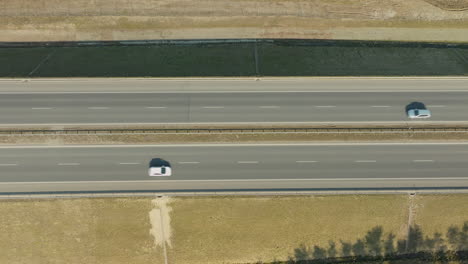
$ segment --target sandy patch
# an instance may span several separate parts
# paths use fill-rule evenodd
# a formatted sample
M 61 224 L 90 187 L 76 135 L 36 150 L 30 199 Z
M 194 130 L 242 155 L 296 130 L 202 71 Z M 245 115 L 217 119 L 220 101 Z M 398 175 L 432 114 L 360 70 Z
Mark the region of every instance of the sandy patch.
M 172 235 L 170 213 L 173 209 L 168 205 L 172 200 L 168 197 L 158 197 L 151 201 L 154 207 L 149 213 L 150 221 L 151 225 L 150 234 L 154 237 L 155 247 L 162 247 L 164 242 L 170 247 L 172 247 L 171 239 Z

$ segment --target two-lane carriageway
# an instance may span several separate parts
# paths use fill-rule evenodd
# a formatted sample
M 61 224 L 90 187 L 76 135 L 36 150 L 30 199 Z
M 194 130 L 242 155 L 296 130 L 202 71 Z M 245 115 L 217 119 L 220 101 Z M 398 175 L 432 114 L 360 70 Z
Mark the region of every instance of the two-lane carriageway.
M 55 147 L 25 146 L 0 146 L 0 192 L 55 191 L 166 190 L 199 190 L 290 189 L 384 188 L 468 187 L 468 143 L 410 144 L 288 144 L 270 145 L 264 144 L 242 145 L 162 145 L 140 146 L 59 146 Z M 169 177 L 151 177 L 147 175 L 150 159 L 160 157 L 170 162 L 173 169 L 173 175 Z
M 408 122 L 404 108 L 412 102 L 422 102 L 433 112 L 432 122 L 468 122 L 468 79 L 425 80 L 387 79 L 347 79 L 315 79 L 293 80 L 288 81 L 245 81 L 240 80 L 210 81 L 115 80 L 81 81 L 30 81 L 26 82 L 0 81 L 0 125 L 65 124 L 156 124 L 181 123 L 185 124 L 202 123 L 275 123 L 308 122 L 312 123 L 341 122 Z

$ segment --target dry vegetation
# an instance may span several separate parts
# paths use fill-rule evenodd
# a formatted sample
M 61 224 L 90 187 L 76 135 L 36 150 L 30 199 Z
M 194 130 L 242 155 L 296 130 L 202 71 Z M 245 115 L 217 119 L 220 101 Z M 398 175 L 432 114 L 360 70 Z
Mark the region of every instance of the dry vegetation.
M 356 1 L 352 0 L 310 0 L 306 1 L 284 0 L 159 0 L 155 1 L 143 0 L 69 0 L 61 1 L 39 0 L 5 0 L 0 5 L 0 41 L 81 40 L 162 39 L 219 38 L 301 38 L 402 40 L 451 41 L 468 41 L 468 11 L 454 11 L 451 9 L 464 10 L 467 0 L 444 1 L 440 0 L 391 0 L 387 1 L 373 0 Z M 445 32 L 438 29 L 442 27 L 451 29 Z
M 384 239 L 393 234 L 393 246 L 397 248 L 397 241 L 406 239 L 409 221 L 409 207 L 413 204 L 412 223 L 420 226 L 424 236 L 432 236 L 434 232 L 440 232 L 444 240 L 447 229 L 451 226 L 459 227 L 468 220 L 468 195 L 418 195 L 414 198 L 406 195 L 345 195 L 337 196 L 231 197 L 137 198 L 93 198 L 50 200 L 5 200 L 0 203 L 0 238 L 2 251 L 0 263 L 117 263 L 164 263 L 162 241 L 165 241 L 169 263 L 251 263 L 259 261 L 285 260 L 289 257 L 297 258 L 299 249 L 328 248 L 330 241 L 335 243 L 338 256 L 342 255 L 343 243 L 354 243 L 360 239 L 364 241 L 369 232 L 381 228 L 382 232 L 379 236 Z
M 450 10 L 468 10 L 468 0 L 425 0 L 428 2 L 434 5 L 443 9 Z
M 151 226 L 148 220 L 148 214 L 152 207 L 148 199 L 81 199 L 79 200 L 33 200 L 1 201 L 0 206 L 0 239 L 0 246 L 2 250 L 0 257 L 0 263 L 26 263 L 24 264 L 61 263 L 75 264 L 82 263 L 92 264 L 117 263 L 133 263 L 137 264 L 150 263 L 163 263 L 162 251 L 154 246 L 153 239 L 149 231 Z
M 340 252 L 340 241 L 353 242 L 362 237 L 372 228 L 376 226 L 382 226 L 386 235 L 390 232 L 395 233 L 399 239 L 405 238 L 407 214 L 407 196 L 318 196 L 317 197 L 235 198 L 198 198 L 180 199 L 172 205 L 174 212 L 171 223 L 174 230 L 174 247 L 170 252 L 171 259 L 178 263 L 188 263 L 195 258 L 197 263 L 251 263 L 259 261 L 287 260 L 287 256 L 293 256 L 293 249 L 297 248 L 302 244 L 309 246 L 316 245 L 322 247 L 328 246 L 329 241 L 335 241 Z M 192 223 L 187 226 L 187 219 Z
M 459 227 L 468 220 L 468 202 L 467 204 L 468 196 L 466 195 L 444 195 L 432 196 L 420 195 L 415 199 L 415 204 L 417 212 L 417 216 L 415 219 L 415 223 L 419 225 L 424 230 L 429 234 L 432 234 L 438 232 L 444 234 L 451 225 Z M 446 220 L 450 218 L 450 222 Z
M 363 141 L 411 142 L 426 141 L 459 141 L 468 140 L 468 133 L 461 132 L 451 133 L 432 133 L 428 132 L 426 133 L 271 133 L 217 134 L 213 133 L 207 134 L 139 134 L 117 135 L 26 135 L 10 136 L 0 135 L 0 145 L 5 144 L 39 144 L 58 145 L 81 144 L 155 144 L 178 143 L 248 143 L 271 142 L 328 142 L 337 141 L 341 142 L 346 141 L 352 142 Z

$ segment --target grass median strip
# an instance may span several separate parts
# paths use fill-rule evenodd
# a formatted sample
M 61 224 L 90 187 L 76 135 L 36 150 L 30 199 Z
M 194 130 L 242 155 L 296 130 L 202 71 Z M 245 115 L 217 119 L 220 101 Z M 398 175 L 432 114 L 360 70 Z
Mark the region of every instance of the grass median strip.
M 56 130 L 52 127 L 24 127 L 20 129 L 12 127 L 5 127 L 0 129 L 0 144 L 53 144 L 57 145 L 66 144 L 136 144 L 181 143 L 235 143 L 274 142 L 343 141 L 447 141 L 468 140 L 468 130 L 465 125 L 436 125 L 414 124 L 410 126 L 406 124 L 391 124 L 375 127 L 364 124 L 346 125 L 332 125 L 328 124 L 312 126 L 306 124 L 270 125 L 253 124 L 247 125 L 210 125 L 206 124 L 186 126 L 178 125 L 104 126 L 97 125 L 77 127 L 67 126 L 60 130 Z
M 110 134 L 104 135 L 15 135 L 0 135 L 0 145 L 23 144 L 41 144 L 54 145 L 83 144 L 87 145 L 92 144 L 141 144 L 190 143 L 253 143 L 266 142 L 270 143 L 275 142 L 333 142 L 337 141 L 344 142 L 369 141 L 384 141 L 390 142 L 394 141 L 403 142 L 436 141 L 464 141 L 468 140 L 468 133 L 464 132 L 456 133 L 356 133 L 352 134 L 344 133 L 255 133 L 203 134 L 140 134 L 114 135 Z

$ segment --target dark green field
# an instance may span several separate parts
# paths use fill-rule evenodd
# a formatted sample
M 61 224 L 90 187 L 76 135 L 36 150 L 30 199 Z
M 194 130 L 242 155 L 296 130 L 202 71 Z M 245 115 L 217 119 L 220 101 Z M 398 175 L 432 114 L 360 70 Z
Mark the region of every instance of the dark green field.
M 348 43 L 343 41 L 334 43 L 311 41 L 280 41 L 274 42 L 257 42 L 258 74 L 256 68 L 254 43 L 218 44 L 164 44 L 141 46 L 107 46 L 0 48 L 0 77 L 172 77 L 233 76 L 399 76 L 435 76 L 468 75 L 468 45 L 451 46 L 426 44 L 420 47 L 416 44 L 380 43 Z

